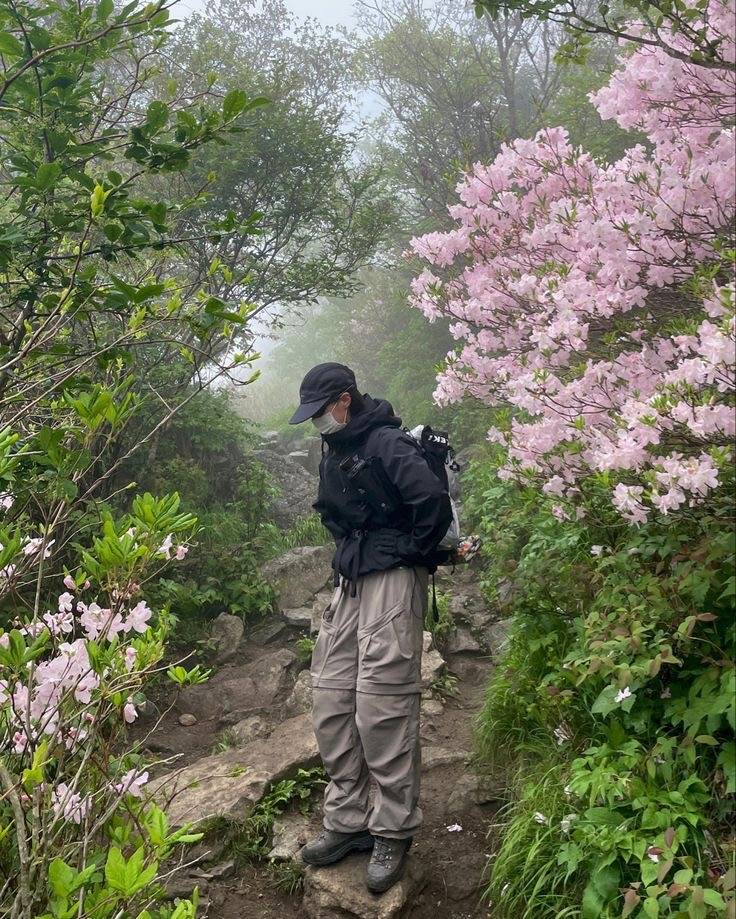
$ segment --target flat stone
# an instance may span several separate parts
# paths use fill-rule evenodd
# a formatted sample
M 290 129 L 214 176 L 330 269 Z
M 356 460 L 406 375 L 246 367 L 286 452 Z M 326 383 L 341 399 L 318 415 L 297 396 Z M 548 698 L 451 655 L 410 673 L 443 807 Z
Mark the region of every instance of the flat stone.
M 284 610 L 282 613 L 289 625 L 306 630 L 311 631 L 312 619 L 313 612 L 311 607 L 298 607 L 300 608 Z
M 254 740 L 243 748 L 205 757 L 190 765 L 159 777 L 151 785 L 156 797 L 164 806 L 172 826 L 194 823 L 213 817 L 243 819 L 271 785 L 295 772 L 300 767 L 307 767 L 317 764 L 319 757 L 310 716 L 305 714 L 287 720 L 276 726 L 269 737 Z
M 194 714 L 188 713 L 182 713 L 178 718 L 179 724 L 186 727 L 195 725 L 198 720 Z
M 299 675 L 289 696 L 284 703 L 283 710 L 288 716 L 292 716 L 304 713 L 311 712 L 313 703 L 312 682 L 309 670 L 304 670 Z
M 427 771 L 437 767 L 466 762 L 471 756 L 469 751 L 457 749 L 453 750 L 438 746 L 430 746 L 423 749 L 421 754 L 422 764 L 422 771 Z
M 418 856 L 410 855 L 404 878 L 382 895 L 376 896 L 367 891 L 365 884 L 365 873 L 368 860 L 368 855 L 352 855 L 335 865 L 316 869 L 309 867 L 305 869 L 303 910 L 308 919 L 347 919 L 352 916 L 361 919 L 394 919 L 402 914 L 414 901 L 426 882 L 426 875 Z
M 426 690 L 444 670 L 446 666 L 445 660 L 437 650 L 431 650 L 422 654 L 421 667 L 421 674 L 422 688 Z
M 221 613 L 211 624 L 211 638 L 216 650 L 216 663 L 223 663 L 235 657 L 244 632 L 244 624 L 242 618 L 226 613 Z
M 310 822 L 308 818 L 298 814 L 285 814 L 274 819 L 272 834 L 272 848 L 267 856 L 272 860 L 289 860 L 294 859 L 300 849 L 307 841 L 310 830 Z
M 258 645 L 265 645 L 271 643 L 280 637 L 286 630 L 287 624 L 282 618 L 271 617 L 258 624 L 248 636 L 248 640 Z
M 208 868 L 201 873 L 208 879 L 224 879 L 233 876 L 235 873 L 236 868 L 235 861 L 231 859 Z

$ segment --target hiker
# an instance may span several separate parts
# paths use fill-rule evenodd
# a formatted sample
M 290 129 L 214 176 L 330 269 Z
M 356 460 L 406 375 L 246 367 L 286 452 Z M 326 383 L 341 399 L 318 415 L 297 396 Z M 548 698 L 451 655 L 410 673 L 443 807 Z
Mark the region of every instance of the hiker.
M 446 485 L 432 472 L 417 441 L 402 427 L 389 402 L 358 393 L 354 372 L 340 363 L 322 363 L 309 370 L 300 387 L 300 405 L 289 423 L 296 424 L 311 420 L 323 438 L 318 497 L 313 506 L 337 543 L 333 563 L 336 589 L 323 617 L 311 664 L 314 731 L 329 780 L 324 797 L 324 831 L 301 850 L 304 863 L 319 866 L 334 863 L 352 851 L 372 849 L 365 883 L 374 894 L 387 890 L 402 877 L 410 844 L 423 819 L 419 804 L 421 658 L 429 576 L 448 554 L 437 548 L 453 517 Z M 369 780 L 375 784 L 373 801 L 369 804 Z

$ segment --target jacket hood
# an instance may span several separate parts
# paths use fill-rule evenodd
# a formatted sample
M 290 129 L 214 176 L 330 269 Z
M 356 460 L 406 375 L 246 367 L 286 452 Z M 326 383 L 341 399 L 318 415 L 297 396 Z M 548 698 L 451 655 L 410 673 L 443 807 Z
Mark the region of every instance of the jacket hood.
M 381 399 L 375 399 L 364 393 L 363 398 L 365 406 L 363 411 L 351 417 L 346 427 L 339 431 L 328 435 L 323 435 L 323 439 L 333 448 L 337 450 L 349 449 L 361 442 L 373 429 L 383 426 L 401 428 L 401 418 L 395 415 L 392 405 L 388 401 Z

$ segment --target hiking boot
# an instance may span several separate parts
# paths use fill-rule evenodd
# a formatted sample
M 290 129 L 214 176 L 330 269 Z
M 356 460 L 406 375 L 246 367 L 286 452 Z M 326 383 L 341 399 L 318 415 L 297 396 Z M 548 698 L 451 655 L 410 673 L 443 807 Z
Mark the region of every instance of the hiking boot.
M 403 875 L 407 860 L 407 854 L 412 842 L 411 838 L 405 839 L 398 839 L 376 836 L 372 855 L 368 865 L 366 883 L 369 891 L 373 893 L 381 893 L 386 891 L 398 881 Z
M 316 866 L 324 866 L 337 862 L 353 851 L 366 851 L 372 849 L 374 842 L 373 838 L 367 830 L 354 833 L 344 833 L 325 829 L 317 837 L 306 844 L 301 850 L 301 857 L 305 864 Z

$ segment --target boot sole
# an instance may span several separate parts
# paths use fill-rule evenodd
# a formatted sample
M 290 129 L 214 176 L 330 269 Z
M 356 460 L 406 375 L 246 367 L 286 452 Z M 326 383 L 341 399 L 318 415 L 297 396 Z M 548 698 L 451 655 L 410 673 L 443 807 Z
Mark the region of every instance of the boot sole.
M 373 848 L 374 842 L 373 837 L 369 837 L 361 840 L 354 840 L 346 842 L 340 847 L 329 854 L 321 857 L 311 858 L 306 858 L 302 853 L 302 861 L 306 864 L 315 867 L 320 867 L 332 864 L 339 861 L 354 851 L 368 851 Z
M 366 886 L 369 892 L 375 894 L 381 894 L 387 891 L 403 878 L 406 870 L 408 859 L 408 853 L 412 843 L 411 840 L 408 845 L 400 868 L 397 874 L 392 877 L 379 882 L 371 882 L 366 878 Z

